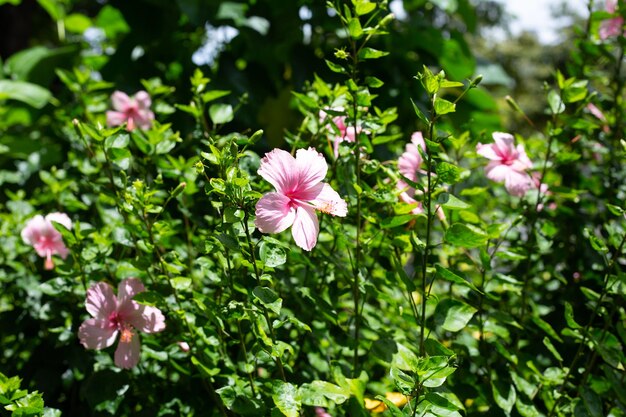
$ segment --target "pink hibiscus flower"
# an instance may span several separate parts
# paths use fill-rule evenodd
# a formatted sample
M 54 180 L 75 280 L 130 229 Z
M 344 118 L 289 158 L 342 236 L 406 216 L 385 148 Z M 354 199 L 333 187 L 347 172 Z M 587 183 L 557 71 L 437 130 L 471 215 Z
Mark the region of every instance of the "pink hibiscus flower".
M 332 215 L 344 217 L 347 213 L 347 204 L 329 184 L 322 182 L 326 175 L 328 167 L 324 157 L 313 148 L 297 150 L 295 159 L 290 153 L 279 149 L 275 149 L 265 155 L 261 162 L 258 174 L 274 186 L 277 191 L 265 194 L 257 203 L 255 225 L 263 233 L 279 233 L 292 226 L 292 235 L 297 245 L 305 250 L 309 251 L 316 245 L 319 226 L 315 210 L 321 211 Z
M 39 256 L 46 258 L 44 266 L 46 270 L 50 270 L 54 268 L 54 263 L 52 259 L 52 255 L 59 255 L 65 260 L 69 252 L 63 241 L 61 233 L 54 228 L 52 222 L 60 223 L 69 230 L 72 228 L 72 223 L 69 217 L 65 213 L 55 212 L 45 216 L 37 215 L 29 220 L 24 228 L 21 232 L 21 236 L 24 242 L 33 246 Z
M 332 123 L 336 126 L 339 131 L 339 135 L 334 137 L 332 140 L 333 142 L 333 148 L 334 156 L 338 158 L 339 152 L 339 147 L 341 142 L 347 141 L 352 143 L 356 141 L 356 135 L 362 131 L 360 127 L 349 126 L 345 124 L 346 116 L 336 116 L 332 118 Z M 325 121 L 328 116 L 326 112 L 321 109 L 319 113 L 319 118 L 321 122 Z M 342 107 L 331 110 L 339 111 L 343 111 Z M 330 131 L 335 131 L 328 124 L 327 127 Z
M 504 182 L 507 191 L 512 195 L 521 197 L 525 195 L 528 190 L 534 187 L 532 177 L 525 171 L 532 168 L 532 163 L 526 154 L 522 144 L 515 146 L 513 136 L 507 133 L 498 132 L 494 132 L 492 136 L 495 142 L 491 144 L 484 145 L 480 143 L 477 144 L 477 153 L 491 160 L 486 167 L 486 172 L 487 178 L 497 182 Z
M 418 173 L 422 172 L 421 167 L 423 160 L 418 148 L 419 147 L 425 152 L 426 146 L 421 132 L 414 132 L 411 137 L 411 142 L 406 145 L 405 151 L 400 157 L 398 161 L 398 170 L 403 176 L 414 182 L 418 181 Z M 419 214 L 423 212 L 422 205 L 413 197 L 418 193 L 416 189 L 410 186 L 403 180 L 399 180 L 396 185 L 397 189 L 401 190 L 400 199 L 407 204 L 413 204 L 418 203 L 417 207 L 411 211 L 414 214 Z
M 607 19 L 601 23 L 599 31 L 599 35 L 602 40 L 606 40 L 608 38 L 618 36 L 622 34 L 626 34 L 626 31 L 624 31 L 624 20 L 622 16 L 618 16 L 613 18 Z M 605 10 L 610 13 L 615 14 L 617 13 L 617 0 L 606 0 L 605 6 Z
M 165 319 L 159 308 L 142 305 L 132 300 L 135 295 L 146 290 L 138 278 L 129 278 L 119 282 L 117 298 L 109 284 L 102 282 L 92 285 L 87 292 L 86 303 L 86 309 L 93 318 L 85 320 L 79 328 L 79 338 L 82 345 L 88 349 L 102 349 L 113 345 L 119 333 L 120 339 L 115 354 L 115 364 L 121 368 L 128 369 L 137 365 L 140 357 L 140 341 L 136 330 L 146 333 L 152 333 L 159 332 L 165 329 Z
M 145 130 L 150 128 L 155 117 L 154 114 L 150 109 L 151 103 L 151 99 L 147 92 L 143 91 L 139 91 L 131 98 L 123 92 L 119 91 L 115 91 L 111 97 L 112 104 L 114 111 L 106 111 L 107 126 L 118 126 L 127 123 L 127 131 L 133 131 L 137 126 L 141 129 Z

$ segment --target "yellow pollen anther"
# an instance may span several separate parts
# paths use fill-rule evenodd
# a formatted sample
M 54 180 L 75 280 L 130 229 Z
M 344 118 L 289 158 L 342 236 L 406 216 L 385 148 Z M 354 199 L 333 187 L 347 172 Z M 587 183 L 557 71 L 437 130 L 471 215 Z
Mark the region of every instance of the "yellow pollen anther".
M 121 330 L 120 342 L 125 343 L 130 343 L 134 335 L 134 334 L 131 329 L 127 328 Z
M 318 206 L 316 206 L 316 209 L 324 213 L 331 214 L 333 214 L 334 208 L 334 203 L 332 202 L 324 202 Z

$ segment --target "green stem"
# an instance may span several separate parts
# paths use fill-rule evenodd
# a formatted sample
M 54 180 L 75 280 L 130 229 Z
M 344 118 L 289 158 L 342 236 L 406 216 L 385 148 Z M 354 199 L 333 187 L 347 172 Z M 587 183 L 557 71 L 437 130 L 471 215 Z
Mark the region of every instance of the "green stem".
M 245 232 L 255 276 L 258 284 L 260 284 L 260 275 L 256 261 L 256 256 L 248 224 L 249 216 L 246 210 L 246 213 L 242 222 Z M 260 305 L 261 309 L 266 320 L 273 346 L 276 342 L 276 338 L 274 328 L 266 306 Z M 282 379 L 286 382 L 286 376 L 281 358 L 276 356 L 275 361 Z

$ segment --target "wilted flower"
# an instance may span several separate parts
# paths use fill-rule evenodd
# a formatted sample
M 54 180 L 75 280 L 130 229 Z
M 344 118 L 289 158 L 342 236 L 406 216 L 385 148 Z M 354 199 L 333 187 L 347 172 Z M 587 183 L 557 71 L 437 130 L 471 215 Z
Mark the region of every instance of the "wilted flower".
M 356 141 L 356 135 L 361 132 L 361 127 L 357 127 L 351 126 L 346 125 L 346 116 L 336 116 L 332 118 L 332 123 L 336 126 L 339 131 L 339 135 L 332 138 L 334 156 L 338 158 L 339 152 L 339 146 L 341 142 L 347 141 L 352 143 Z M 324 121 L 328 116 L 326 112 L 320 109 L 319 116 L 320 121 Z M 339 108 L 335 108 L 334 111 L 342 111 L 343 109 Z M 333 129 L 327 124 L 328 129 L 332 131 Z
M 526 154 L 525 150 L 521 144 L 515 146 L 513 136 L 507 133 L 495 132 L 492 135 L 495 142 L 487 145 L 477 144 L 477 153 L 491 160 L 486 167 L 486 174 L 489 179 L 498 182 L 504 182 L 506 189 L 511 195 L 523 197 L 529 189 L 533 188 L 534 184 L 532 179 L 526 171 L 532 167 L 532 163 Z
M 102 349 L 113 345 L 119 333 L 120 339 L 115 354 L 115 364 L 121 368 L 128 369 L 137 365 L 140 357 L 140 342 L 137 330 L 146 333 L 152 333 L 159 332 L 165 329 L 165 318 L 158 308 L 140 304 L 133 300 L 134 296 L 146 290 L 138 278 L 129 278 L 119 282 L 117 298 L 109 284 L 102 282 L 92 285 L 87 292 L 86 303 L 86 309 L 93 318 L 85 320 L 79 328 L 79 338 L 84 347 L 88 349 Z
M 107 126 L 118 126 L 127 123 L 127 130 L 131 131 L 138 127 L 144 130 L 149 129 L 154 119 L 154 114 L 150 109 L 151 103 L 151 99 L 147 92 L 143 91 L 137 92 L 132 98 L 123 92 L 119 91 L 115 91 L 111 97 L 112 105 L 115 111 L 106 111 Z
M 265 155 L 261 162 L 258 173 L 275 187 L 276 191 L 265 194 L 257 203 L 255 225 L 262 233 L 280 233 L 291 226 L 293 238 L 298 246 L 309 251 L 316 245 L 319 226 L 315 210 L 321 211 L 333 215 L 344 217 L 347 213 L 347 204 L 329 184 L 322 182 L 326 175 L 328 167 L 324 157 L 313 148 L 298 150 L 295 158 L 287 152 L 279 149 L 275 149 Z
M 21 232 L 21 236 L 24 242 L 33 246 L 39 256 L 46 258 L 44 266 L 46 270 L 50 270 L 54 268 L 54 263 L 52 259 L 52 255 L 58 255 L 65 259 L 69 252 L 63 241 L 62 235 L 53 226 L 52 222 L 60 223 L 69 230 L 72 228 L 72 223 L 69 217 L 65 213 L 56 212 L 45 215 L 45 219 L 42 215 L 37 215 L 29 220 L 24 228 Z
M 622 16 L 617 16 L 603 21 L 600 26 L 599 35 L 602 40 L 606 40 L 607 38 L 612 37 L 618 36 L 626 32 L 624 30 L 624 20 Z M 608 13 L 617 14 L 617 0 L 606 0 L 605 9 Z

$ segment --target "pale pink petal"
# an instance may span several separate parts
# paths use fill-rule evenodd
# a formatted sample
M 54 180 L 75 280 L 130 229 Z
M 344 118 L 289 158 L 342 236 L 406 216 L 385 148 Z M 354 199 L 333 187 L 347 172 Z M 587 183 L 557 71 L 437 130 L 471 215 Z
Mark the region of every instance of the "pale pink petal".
M 263 233 L 278 233 L 283 231 L 293 224 L 296 214 L 295 207 L 292 206 L 290 198 L 279 193 L 271 192 L 263 196 L 256 204 L 256 211 L 255 226 Z
M 596 106 L 592 103 L 588 103 L 586 107 L 590 112 L 593 115 L 598 119 L 604 122 L 606 122 L 606 118 L 602 111 Z
M 127 115 L 124 113 L 119 112 L 115 111 L 106 111 L 107 126 L 111 127 L 115 126 L 119 126 L 125 123 L 127 119 Z
M 422 148 L 423 152 L 426 152 L 426 144 L 421 131 L 417 131 L 413 133 L 411 137 L 411 141 L 413 145 L 418 146 Z M 408 144 L 407 146 L 407 151 L 408 149 Z
M 520 197 L 524 196 L 529 189 L 533 188 L 533 183 L 531 178 L 528 174 L 515 171 L 510 171 L 509 174 L 505 180 L 505 187 L 509 193 L 509 194 Z
M 78 332 L 80 342 L 86 349 L 102 349 L 111 346 L 114 342 L 117 336 L 118 332 L 116 328 L 110 325 L 109 320 L 100 320 L 93 318 L 84 321 L 81 325 Z
M 121 112 L 125 112 L 132 104 L 132 99 L 125 93 L 120 91 L 116 91 L 112 94 L 111 99 L 112 105 L 114 109 Z
M 311 202 L 317 210 L 336 216 L 345 217 L 347 214 L 347 204 L 333 188 L 328 184 L 324 183 L 322 190 L 312 202 Z
M 496 153 L 494 146 L 494 144 L 486 144 L 478 143 L 476 147 L 476 153 L 491 160 L 500 161 L 501 157 Z
M 503 150 L 506 149 L 513 149 L 514 145 L 514 138 L 511 134 L 504 132 L 493 132 L 492 137 L 497 147 Z
M 114 361 L 117 366 L 123 369 L 130 369 L 138 364 L 140 357 L 140 343 L 138 334 L 131 334 L 126 337 L 121 337 L 114 355 Z
M 298 190 L 302 192 L 314 187 L 322 181 L 326 175 L 328 167 L 327 163 L 323 155 L 313 148 L 309 148 L 307 149 L 300 149 L 296 152 L 295 165 L 297 170 L 298 180 Z
M 44 217 L 40 215 L 36 215 L 27 222 L 26 226 L 22 229 L 21 234 L 24 243 L 32 245 L 36 243 L 41 235 L 40 231 L 47 227 Z
M 140 129 L 145 130 L 149 129 L 152 125 L 152 121 L 153 121 L 155 117 L 153 112 L 148 110 L 138 110 L 135 120 L 137 124 Z
M 59 212 L 52 212 L 54 213 L 50 213 L 44 218 L 49 222 L 55 222 L 61 224 L 70 231 L 72 228 L 72 223 L 71 219 L 67 216 L 67 214 Z
M 261 162 L 257 173 L 274 186 L 277 191 L 284 194 L 293 190 L 298 186 L 298 175 L 295 158 L 286 151 L 279 149 L 275 149 L 265 154 Z
M 605 40 L 611 37 L 618 36 L 623 33 L 623 29 L 624 21 L 622 17 L 617 17 L 615 18 L 607 19 L 602 22 L 599 31 L 599 35 L 602 40 Z
M 422 158 L 419 154 L 416 146 L 412 145 L 407 145 L 407 150 L 400 157 L 398 161 L 398 169 L 400 173 L 411 181 L 416 182 L 417 180 L 419 170 L 422 163 Z M 414 151 L 409 149 L 409 147 L 414 148 Z
M 134 98 L 140 109 L 149 109 L 151 105 L 151 99 L 149 95 L 146 91 L 140 90 L 142 91 L 138 91 L 135 95 Z
M 606 0 L 605 3 L 605 10 L 610 13 L 615 13 L 617 9 L 617 0 Z
M 499 163 L 494 161 L 489 163 L 486 168 L 486 175 L 490 180 L 498 182 L 504 182 L 511 172 L 514 171 L 512 168 L 506 165 L 499 164 Z
M 118 292 L 117 296 L 118 304 L 118 308 L 120 311 L 130 305 L 137 304 L 132 302 L 132 298 L 137 294 L 146 290 L 140 279 L 136 278 L 128 278 L 121 281 L 118 285 Z
M 516 149 L 517 153 L 517 158 L 513 164 L 515 169 L 519 171 L 524 171 L 533 167 L 532 162 L 527 155 L 524 149 L 523 145 L 519 144 Z
M 128 323 L 132 325 L 135 328 L 146 333 L 154 333 L 159 332 L 165 329 L 165 318 L 159 308 L 141 305 L 136 303 L 139 307 L 127 319 Z
M 299 206 L 297 209 L 296 216 L 292 228 L 292 235 L 297 245 L 303 249 L 309 251 L 316 245 L 317 240 L 317 236 L 319 232 L 319 226 L 314 207 Z
M 87 310 L 92 317 L 102 320 L 108 319 L 111 314 L 117 310 L 117 299 L 113 292 L 113 290 L 111 286 L 103 282 L 95 283 L 88 289 L 85 304 Z

